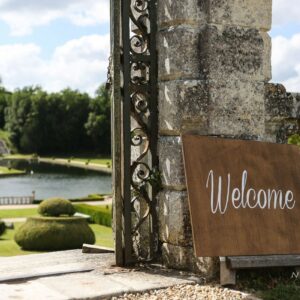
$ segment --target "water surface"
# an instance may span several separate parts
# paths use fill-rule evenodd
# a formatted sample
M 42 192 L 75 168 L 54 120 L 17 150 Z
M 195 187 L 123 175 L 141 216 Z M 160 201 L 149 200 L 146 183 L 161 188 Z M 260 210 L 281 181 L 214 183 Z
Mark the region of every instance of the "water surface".
M 34 190 L 36 194 L 36 199 L 43 199 L 51 197 L 77 198 L 86 196 L 89 194 L 99 193 L 104 194 L 111 193 L 111 176 L 103 173 L 88 170 L 65 166 L 60 166 L 44 163 L 31 162 L 18 160 L 19 161 L 0 161 L 0 165 L 7 165 L 20 170 L 26 170 L 26 175 L 0 178 L 0 197 L 13 196 L 30 196 Z

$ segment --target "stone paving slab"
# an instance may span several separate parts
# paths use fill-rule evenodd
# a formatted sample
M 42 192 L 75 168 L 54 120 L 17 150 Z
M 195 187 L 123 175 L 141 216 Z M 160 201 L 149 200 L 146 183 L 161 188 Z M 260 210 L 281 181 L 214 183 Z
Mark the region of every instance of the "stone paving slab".
M 0 300 L 19 299 L 30 300 L 34 299 L 57 300 L 82 299 L 108 299 L 119 294 L 134 292 L 140 292 L 151 289 L 158 289 L 180 284 L 184 284 L 197 282 L 198 278 L 183 276 L 178 272 L 159 269 L 144 270 L 132 269 L 125 269 L 114 266 L 114 254 L 84 254 L 79 250 L 73 250 L 69 251 L 65 251 L 4 258 L 0 258 L 0 278 L 9 277 L 10 281 L 0 283 Z M 73 272 L 81 269 L 81 273 L 71 273 Z M 55 270 L 60 274 L 55 275 Z M 32 278 L 27 278 L 29 273 Z M 15 276 L 15 281 L 10 280 Z M 49 276 L 45 275 L 49 271 Z

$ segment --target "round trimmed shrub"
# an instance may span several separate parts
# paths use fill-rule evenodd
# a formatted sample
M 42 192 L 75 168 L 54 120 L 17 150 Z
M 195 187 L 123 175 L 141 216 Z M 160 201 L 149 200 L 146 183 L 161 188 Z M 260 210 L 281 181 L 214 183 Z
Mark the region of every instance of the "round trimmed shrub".
M 0 220 L 0 236 L 5 232 L 6 228 L 5 223 L 4 222 Z
M 75 209 L 71 202 L 68 200 L 61 198 L 50 198 L 41 202 L 38 209 L 39 214 L 43 215 L 44 216 L 50 216 L 57 217 L 61 215 L 67 215 L 71 216 L 75 213 Z
M 50 251 L 59 250 L 76 249 L 81 248 L 83 243 L 94 244 L 95 242 L 95 236 L 92 230 L 89 226 L 86 220 L 80 217 L 62 217 L 58 218 L 52 217 L 33 217 L 28 219 L 17 231 L 14 238 L 17 244 L 24 250 L 35 250 L 40 251 L 45 250 Z

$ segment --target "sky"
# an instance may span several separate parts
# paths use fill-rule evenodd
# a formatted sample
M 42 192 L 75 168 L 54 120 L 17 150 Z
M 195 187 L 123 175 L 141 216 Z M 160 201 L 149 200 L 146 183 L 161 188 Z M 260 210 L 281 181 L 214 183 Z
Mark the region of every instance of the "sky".
M 109 0 L 0 0 L 0 74 L 4 86 L 10 90 L 30 85 L 39 85 L 48 91 L 58 91 L 67 87 L 79 90 L 93 95 L 99 84 L 106 81 L 109 52 L 110 48 L 109 37 Z M 273 0 L 273 26 L 270 34 L 272 38 L 272 68 L 273 82 L 284 84 L 289 92 L 300 92 L 300 0 Z

